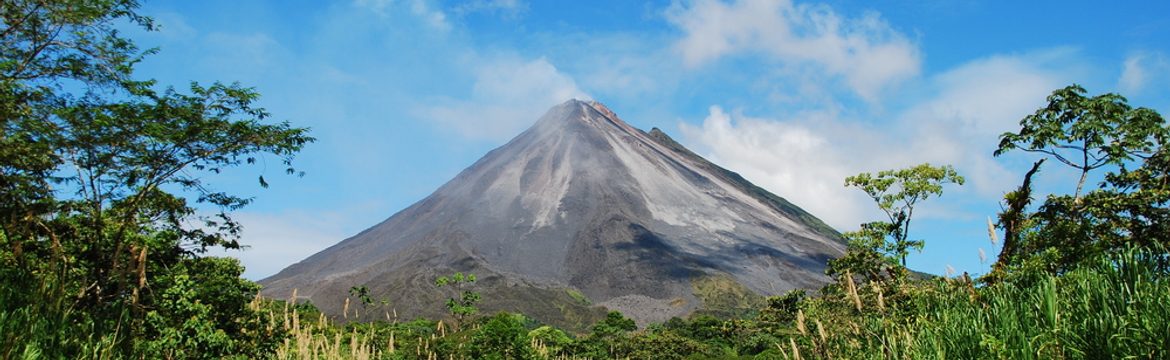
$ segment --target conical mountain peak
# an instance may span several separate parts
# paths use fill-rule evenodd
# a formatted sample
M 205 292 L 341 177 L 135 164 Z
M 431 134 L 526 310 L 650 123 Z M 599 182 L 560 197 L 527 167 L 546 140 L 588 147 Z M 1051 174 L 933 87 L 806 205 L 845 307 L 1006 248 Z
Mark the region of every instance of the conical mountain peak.
M 575 127 L 582 124 L 589 125 L 598 130 L 628 132 L 635 129 L 623 121 L 610 109 L 599 101 L 572 99 L 551 108 L 537 123 L 536 128 L 551 128 L 544 130 L 561 131 L 583 130 L 585 128 Z
M 523 310 L 543 321 L 569 327 L 569 313 L 605 315 L 589 303 L 624 312 L 641 323 L 664 320 L 710 306 L 696 288 L 713 282 L 743 293 L 774 295 L 790 289 L 817 287 L 830 281 L 823 273 L 826 259 L 843 254 L 844 246 L 838 234 L 796 206 L 699 157 L 660 131 L 643 132 L 622 121 L 611 109 L 596 101 L 569 100 L 550 109 L 534 126 L 488 154 L 426 198 L 374 226 L 262 281 L 267 296 L 287 297 L 294 287 L 324 310 L 339 313 L 347 288 L 365 283 L 372 293 L 412 294 L 396 301 L 399 314 L 441 316 L 440 294 L 426 286 L 438 275 L 462 270 L 480 275 L 486 310 Z M 578 297 L 566 295 L 566 289 L 590 299 L 584 305 Z

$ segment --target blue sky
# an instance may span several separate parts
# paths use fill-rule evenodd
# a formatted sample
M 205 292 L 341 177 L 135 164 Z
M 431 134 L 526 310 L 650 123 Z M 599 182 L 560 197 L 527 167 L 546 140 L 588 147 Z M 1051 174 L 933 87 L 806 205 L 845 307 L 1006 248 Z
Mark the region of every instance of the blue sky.
M 1096 2 L 1082 1 L 810 1 L 712 0 L 682 1 L 368 0 L 200 1 L 162 0 L 146 2 L 141 10 L 163 26 L 159 32 L 129 31 L 141 46 L 161 49 L 139 65 L 139 75 L 181 88 L 191 81 L 237 81 L 264 94 L 260 102 L 277 119 L 312 128 L 317 140 L 295 161 L 305 178 L 285 177 L 277 159 L 208 179 L 220 188 L 256 197 L 256 203 L 238 213 L 250 250 L 232 253 L 248 266 L 247 276 L 256 280 L 375 224 L 429 194 L 475 160 L 532 124 L 549 107 L 573 97 L 600 100 L 637 128 L 659 127 L 695 151 L 805 208 L 843 232 L 880 216 L 860 191 L 842 187 L 844 176 L 929 162 L 954 165 L 969 182 L 921 205 L 910 236 L 926 239 L 926 250 L 909 258 L 911 268 L 934 273 L 986 271 L 998 248 L 988 241 L 986 221 L 999 210 L 998 199 L 1017 184 L 1033 156 L 991 157 L 999 133 L 1015 130 L 1018 120 L 1042 105 L 1050 91 L 1075 82 L 1094 93 L 1120 92 L 1134 105 L 1170 112 L 1170 3 L 1159 1 Z M 1076 176 L 1050 162 L 1039 182 L 1041 191 L 1072 192 Z M 263 175 L 273 186 L 260 190 L 255 176 Z

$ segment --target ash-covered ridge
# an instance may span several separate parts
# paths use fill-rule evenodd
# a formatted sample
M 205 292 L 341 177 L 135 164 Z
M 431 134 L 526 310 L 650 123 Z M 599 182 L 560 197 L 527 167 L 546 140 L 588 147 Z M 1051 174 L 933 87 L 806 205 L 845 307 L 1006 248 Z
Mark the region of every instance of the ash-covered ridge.
M 327 312 L 338 313 L 350 286 L 365 285 L 376 295 L 386 295 L 400 316 L 440 316 L 443 308 L 431 283 L 436 275 L 457 271 L 480 273 L 485 310 L 523 311 L 545 322 L 571 327 L 599 311 L 596 304 L 624 312 L 642 323 L 664 321 L 710 305 L 701 292 L 702 279 L 725 279 L 756 294 L 771 295 L 792 289 L 819 287 L 829 280 L 823 273 L 827 259 L 844 254 L 844 244 L 834 231 L 803 210 L 692 153 L 657 129 L 649 133 L 631 127 L 601 103 L 570 100 L 549 110 L 535 125 L 473 164 L 428 197 L 372 227 L 261 281 L 268 297 L 288 297 L 293 288 Z

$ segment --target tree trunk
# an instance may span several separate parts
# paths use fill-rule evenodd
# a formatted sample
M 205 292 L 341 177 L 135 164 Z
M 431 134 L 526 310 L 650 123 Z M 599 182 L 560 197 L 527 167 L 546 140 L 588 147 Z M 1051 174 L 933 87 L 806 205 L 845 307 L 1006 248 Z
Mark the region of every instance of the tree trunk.
M 1032 178 L 1038 171 L 1045 159 L 1041 159 L 1034 163 L 1031 169 L 1027 172 L 1021 185 L 1018 189 L 1010 194 L 1007 200 L 1008 208 L 1000 216 L 1000 224 L 1004 229 L 1004 244 L 996 261 L 993 265 L 991 271 L 986 278 L 990 282 L 994 282 L 1002 278 L 1007 267 L 1019 250 L 1019 240 L 1022 224 L 1025 217 L 1024 213 L 1031 200 L 1031 186 Z

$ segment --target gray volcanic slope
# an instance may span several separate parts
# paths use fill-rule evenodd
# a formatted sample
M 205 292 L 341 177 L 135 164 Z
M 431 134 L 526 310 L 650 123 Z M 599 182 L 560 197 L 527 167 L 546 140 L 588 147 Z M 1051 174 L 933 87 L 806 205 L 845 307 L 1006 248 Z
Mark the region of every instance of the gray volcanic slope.
M 622 311 L 642 324 L 683 316 L 707 305 L 702 284 L 715 283 L 770 296 L 795 288 L 819 287 L 829 280 L 823 273 L 827 259 L 842 255 L 845 248 L 838 234 L 801 209 L 692 153 L 655 128 L 649 134 L 629 126 L 600 103 L 571 100 L 553 108 L 532 127 L 503 146 L 492 151 L 429 196 L 381 223 L 262 280 L 266 297 L 287 298 L 294 288 L 327 313 L 338 314 L 350 286 L 367 285 L 374 296 L 388 298 L 399 317 L 442 315 L 441 293 L 431 284 L 436 275 L 466 270 L 479 274 L 484 310 L 522 311 L 548 323 L 578 328 L 602 311 L 597 305 Z

